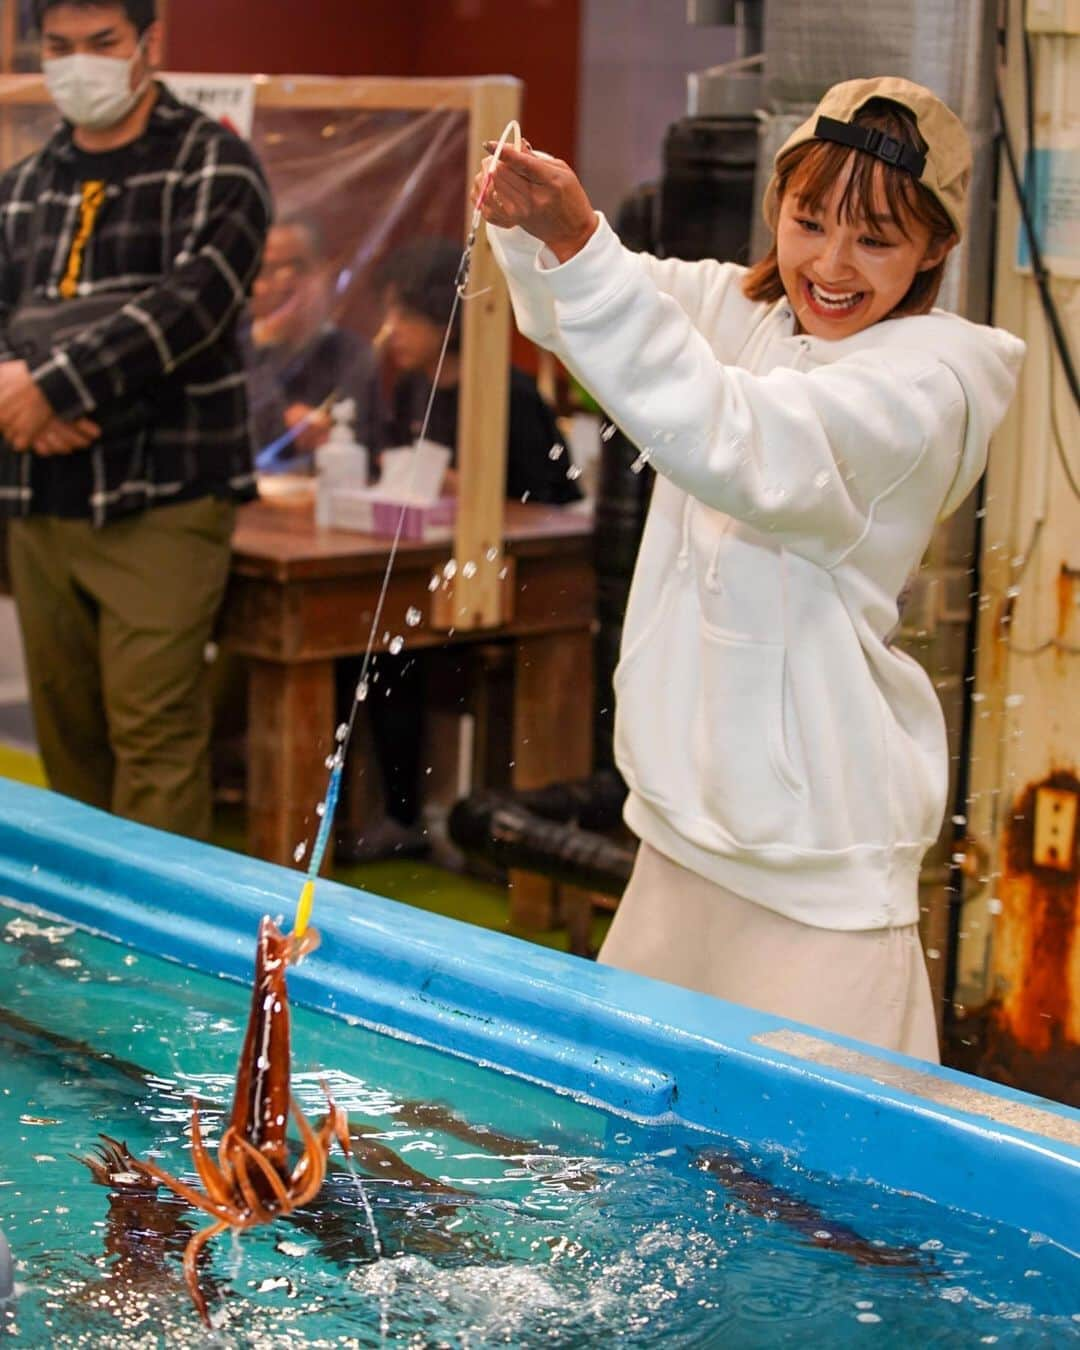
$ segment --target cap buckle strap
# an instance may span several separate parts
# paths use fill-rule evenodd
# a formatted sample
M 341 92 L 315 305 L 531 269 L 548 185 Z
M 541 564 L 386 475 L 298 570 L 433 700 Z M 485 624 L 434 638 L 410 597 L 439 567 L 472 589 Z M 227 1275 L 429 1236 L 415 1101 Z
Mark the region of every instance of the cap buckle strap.
M 908 145 L 876 128 L 859 126 L 821 115 L 817 121 L 814 133 L 816 139 L 825 140 L 861 150 L 872 155 L 886 163 L 903 169 L 917 179 L 921 178 L 926 162 L 926 156 Z

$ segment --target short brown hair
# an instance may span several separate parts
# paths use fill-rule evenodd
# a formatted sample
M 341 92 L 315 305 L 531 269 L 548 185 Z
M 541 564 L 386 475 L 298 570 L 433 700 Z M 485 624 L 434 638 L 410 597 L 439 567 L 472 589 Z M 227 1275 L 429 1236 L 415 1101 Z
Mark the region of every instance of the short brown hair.
M 854 156 L 853 168 L 837 207 L 838 215 L 850 223 L 860 219 L 872 220 L 882 189 L 890 214 L 906 236 L 911 222 L 917 222 L 930 230 L 930 246 L 956 241 L 956 231 L 943 207 L 932 194 L 904 169 L 885 163 L 864 152 L 822 140 L 811 140 L 793 147 L 776 165 L 776 189 L 778 202 L 789 191 L 796 193 L 801 205 L 811 211 L 819 211 L 828 194 Z M 871 99 L 852 119 L 856 125 L 876 128 L 923 154 L 927 148 L 913 116 L 899 105 L 883 99 Z M 927 313 L 932 308 L 944 277 L 945 257 L 937 265 L 917 273 L 906 295 L 891 312 L 890 317 Z M 771 302 L 784 297 L 775 239 L 766 256 L 751 268 L 743 282 L 743 293 L 751 300 Z

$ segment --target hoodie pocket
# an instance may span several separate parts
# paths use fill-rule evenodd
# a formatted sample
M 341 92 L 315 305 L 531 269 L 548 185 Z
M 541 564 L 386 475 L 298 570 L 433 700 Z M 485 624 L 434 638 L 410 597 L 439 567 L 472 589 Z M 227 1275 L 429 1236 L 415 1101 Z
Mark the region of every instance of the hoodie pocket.
M 782 643 L 759 642 L 703 622 L 694 577 L 669 580 L 648 620 L 629 646 L 615 676 L 617 761 L 631 788 L 663 813 L 674 828 L 703 849 L 727 852 L 733 844 L 745 847 L 796 843 L 805 833 L 806 795 L 797 763 L 790 756 L 785 736 L 785 649 Z
M 727 834 L 744 845 L 791 842 L 803 809 L 804 781 L 789 751 L 786 733 L 786 659 L 783 645 L 746 641 L 703 624 L 701 648 L 703 668 L 694 739 L 704 812 Z

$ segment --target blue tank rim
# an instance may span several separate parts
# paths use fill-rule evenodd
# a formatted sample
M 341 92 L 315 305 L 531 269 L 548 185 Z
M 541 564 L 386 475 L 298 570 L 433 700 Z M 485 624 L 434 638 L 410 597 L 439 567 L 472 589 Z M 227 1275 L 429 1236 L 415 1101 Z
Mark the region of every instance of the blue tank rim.
M 426 912 L 332 882 L 319 882 L 315 910 L 323 947 L 289 977 L 293 1002 L 437 1047 L 653 1122 L 671 1121 L 783 1151 L 806 1168 L 845 1179 L 873 1181 L 1035 1233 L 1080 1253 L 1080 1111 L 945 1068 L 940 1068 Z M 132 824 L 41 789 L 0 781 L 0 895 L 149 953 L 248 983 L 257 923 L 264 913 L 291 923 L 303 873 Z

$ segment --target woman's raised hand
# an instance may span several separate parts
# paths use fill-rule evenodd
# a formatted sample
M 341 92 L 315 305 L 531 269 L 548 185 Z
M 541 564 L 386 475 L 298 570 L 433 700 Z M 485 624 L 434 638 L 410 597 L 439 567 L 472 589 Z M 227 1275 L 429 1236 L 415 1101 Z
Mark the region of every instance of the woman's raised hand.
M 520 151 L 504 146 L 498 163 L 492 172 L 493 157 L 486 158 L 474 181 L 472 199 L 489 223 L 506 228 L 518 226 L 547 245 L 562 263 L 582 249 L 595 230 L 598 218 L 576 174 L 564 161 L 536 152 L 524 142 Z M 495 144 L 487 141 L 484 148 L 493 149 Z M 483 192 L 490 173 L 491 183 Z

